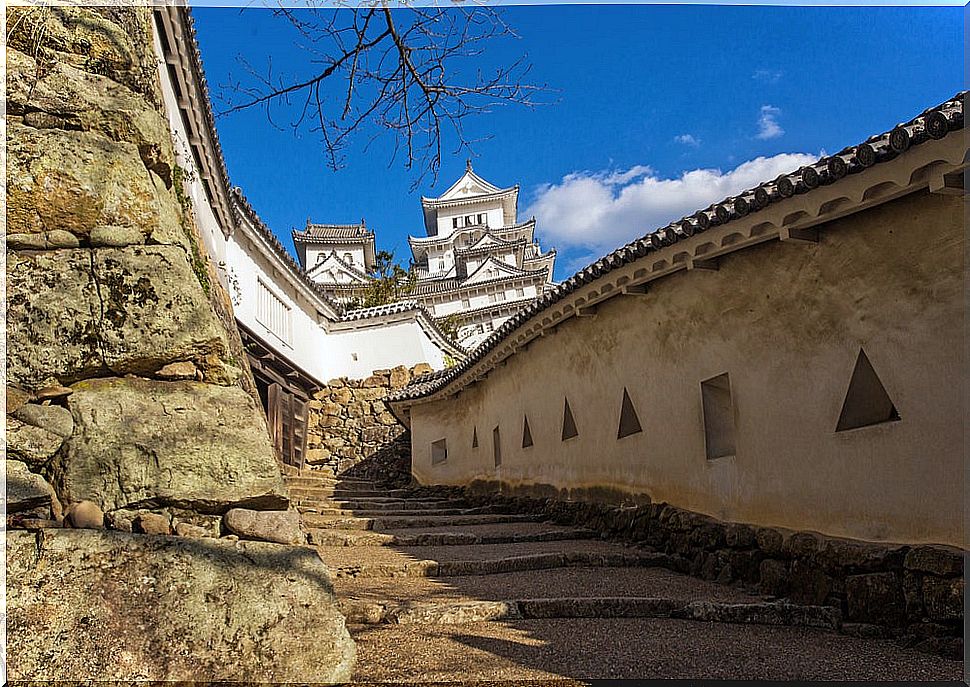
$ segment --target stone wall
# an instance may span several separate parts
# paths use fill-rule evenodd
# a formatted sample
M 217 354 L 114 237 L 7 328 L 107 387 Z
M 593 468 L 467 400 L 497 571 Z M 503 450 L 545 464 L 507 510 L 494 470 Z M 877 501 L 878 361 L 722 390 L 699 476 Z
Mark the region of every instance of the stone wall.
M 332 380 L 316 394 L 309 404 L 307 442 L 307 464 L 310 468 L 395 483 L 406 483 L 410 481 L 410 436 L 405 427 L 398 422 L 383 400 L 391 391 L 403 388 L 417 375 L 432 371 L 428 364 L 420 364 L 409 369 L 401 365 L 391 370 L 376 370 L 367 378 L 360 380 L 341 378 Z
M 963 656 L 964 553 L 947 546 L 879 544 L 824 536 L 818 533 L 729 523 L 663 503 L 644 503 L 624 506 L 570 499 L 566 493 L 547 498 L 508 492 L 497 485 L 482 482 L 466 488 L 431 486 L 418 488 L 415 495 L 459 496 L 476 505 L 488 505 L 520 513 L 541 513 L 560 524 L 592 528 L 605 536 L 643 544 L 667 555 L 668 568 L 705 579 L 754 588 L 765 596 L 787 598 L 800 604 L 833 606 L 841 612 L 840 628 L 843 633 L 869 637 L 893 638 L 908 646 L 958 659 Z
M 7 623 L 11 630 L 6 663 L 13 680 L 159 679 L 347 681 L 355 650 L 335 605 L 326 569 L 310 549 L 279 544 L 305 544 L 297 513 L 292 511 L 227 297 L 199 238 L 162 108 L 150 7 L 9 7 L 7 11 L 7 271 L 6 504 L 8 533 Z M 221 618 L 222 631 L 206 624 L 205 619 Z M 239 542 L 245 539 L 270 539 L 278 544 Z
M 229 303 L 202 245 L 184 192 L 162 106 L 149 8 L 11 8 L 7 49 L 7 400 L 8 458 L 22 462 L 30 472 L 47 480 L 63 508 L 87 501 L 110 517 L 113 510 L 182 509 L 215 516 L 236 505 L 285 509 L 287 500 Z M 56 521 L 61 509 L 55 507 L 45 515 Z

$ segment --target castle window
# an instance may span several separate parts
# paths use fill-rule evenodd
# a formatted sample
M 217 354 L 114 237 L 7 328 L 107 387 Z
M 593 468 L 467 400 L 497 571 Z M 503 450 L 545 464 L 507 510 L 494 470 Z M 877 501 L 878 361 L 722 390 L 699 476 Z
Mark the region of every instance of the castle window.
M 494 328 L 494 324 L 490 321 L 485 323 L 484 324 L 483 326 L 484 332 L 492 332 Z
M 344 254 L 344 260 L 347 264 L 352 265 L 354 264 L 354 260 L 352 254 L 348 252 Z
M 474 225 L 475 221 L 473 214 L 468 216 L 465 216 L 465 222 L 466 226 L 469 226 Z
M 524 297 L 525 293 L 524 288 L 517 288 L 516 291 L 516 296 L 522 298 L 520 297 Z
M 461 300 L 462 307 L 467 309 L 470 308 L 470 300 L 466 298 Z
M 504 291 L 502 292 L 498 292 L 496 295 L 496 300 L 501 302 L 506 300 L 506 295 Z
M 456 217 L 452 219 L 453 229 L 455 229 L 459 228 L 459 222 L 460 218 Z
M 258 280 L 257 287 L 256 319 L 283 342 L 288 343 L 290 338 L 290 309 L 262 280 Z
M 705 434 L 706 453 L 708 460 L 736 455 L 736 437 L 733 400 L 731 390 L 729 375 L 724 373 L 701 383 L 703 415 Z
M 482 213 L 477 215 L 477 223 L 481 225 L 487 224 L 486 223 L 486 214 Z
M 439 271 L 443 271 L 445 268 L 445 261 L 443 258 L 438 260 L 438 267 Z
M 446 439 L 441 439 L 431 443 L 431 452 L 432 464 L 438 464 L 447 461 L 447 446 Z

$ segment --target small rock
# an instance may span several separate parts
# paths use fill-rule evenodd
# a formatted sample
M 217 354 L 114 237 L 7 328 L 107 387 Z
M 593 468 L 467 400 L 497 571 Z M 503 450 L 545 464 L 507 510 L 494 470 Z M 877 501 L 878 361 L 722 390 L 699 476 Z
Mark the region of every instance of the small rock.
M 105 513 L 105 521 L 106 525 L 109 529 L 131 533 L 134 529 L 133 520 L 137 516 L 137 512 L 124 509 L 119 509 Z
M 26 403 L 13 413 L 14 417 L 24 423 L 46 430 L 63 438 L 68 438 L 73 434 L 74 422 L 71 412 L 64 407 L 51 405 L 42 405 L 31 403 Z
M 789 576 L 786 564 L 782 561 L 771 559 L 767 559 L 760 562 L 760 587 L 761 593 L 769 596 L 780 597 L 787 595 L 789 587 Z
M 382 386 L 386 383 L 384 378 L 380 376 L 375 375 L 371 375 L 363 380 L 360 385 L 365 388 L 369 388 Z
M 25 404 L 33 400 L 33 395 L 26 391 L 15 386 L 8 385 L 6 388 L 6 414 L 13 414 Z
M 139 229 L 130 227 L 110 226 L 97 226 L 92 229 L 90 235 L 90 242 L 93 247 L 121 247 L 131 245 L 140 245 L 145 243 L 145 237 Z
M 67 231 L 57 229 L 46 232 L 46 237 L 47 247 L 53 249 L 65 249 L 78 248 L 80 244 L 78 238 L 73 234 Z
M 6 242 L 8 249 L 17 250 L 44 250 L 47 246 L 47 242 L 43 233 L 15 233 L 6 235 Z
M 184 522 L 178 522 L 175 527 L 175 531 L 178 536 L 193 538 L 207 538 L 213 536 L 210 531 L 203 527 Z
M 163 379 L 176 380 L 190 380 L 195 379 L 198 371 L 195 365 L 191 362 L 174 362 L 164 366 L 156 372 L 156 376 Z
M 305 537 L 300 527 L 300 517 L 298 512 L 293 510 L 283 511 L 260 511 L 238 508 L 229 510 L 224 516 L 223 523 L 229 531 L 243 538 L 295 545 L 305 543 Z
M 331 380 L 327 383 L 327 387 L 334 388 L 338 388 L 346 386 L 347 378 L 336 378 Z
M 411 379 L 411 374 L 405 366 L 401 365 L 392 369 L 389 378 L 390 387 L 397 389 L 407 386 Z
M 134 519 L 133 524 L 136 532 L 152 535 L 170 535 L 172 532 L 169 518 L 162 515 L 151 513 L 141 513 Z
M 68 524 L 75 529 L 100 529 L 104 527 L 104 515 L 100 507 L 93 502 L 84 500 L 73 504 L 68 510 L 66 517 Z
M 48 386 L 36 392 L 35 397 L 37 401 L 54 400 L 65 398 L 69 396 L 74 392 L 72 388 L 61 386 Z
M 433 373 L 433 369 L 430 364 L 426 363 L 418 363 L 412 368 L 411 372 L 414 378 L 422 375 Z

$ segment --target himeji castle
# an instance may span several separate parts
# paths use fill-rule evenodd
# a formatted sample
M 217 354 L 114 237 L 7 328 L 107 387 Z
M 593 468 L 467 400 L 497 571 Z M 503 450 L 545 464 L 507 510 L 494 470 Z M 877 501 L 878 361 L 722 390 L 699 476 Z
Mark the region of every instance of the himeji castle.
M 513 314 L 552 287 L 556 250 L 543 251 L 534 236 L 535 218 L 520 222 L 517 214 L 518 185 L 501 189 L 477 175 L 469 162 L 463 175 L 441 195 L 433 198 L 421 197 L 426 236 L 409 236 L 409 244 L 417 274 L 415 289 L 407 297 L 428 309 L 437 321 L 456 315 L 460 318 L 459 341 L 465 348 L 473 348 Z M 367 282 L 367 273 L 375 265 L 374 234 L 362 222 L 358 225 L 313 224 L 308 220 L 305 230 L 292 232 L 297 253 L 309 276 L 337 299 L 346 302 L 363 292 Z

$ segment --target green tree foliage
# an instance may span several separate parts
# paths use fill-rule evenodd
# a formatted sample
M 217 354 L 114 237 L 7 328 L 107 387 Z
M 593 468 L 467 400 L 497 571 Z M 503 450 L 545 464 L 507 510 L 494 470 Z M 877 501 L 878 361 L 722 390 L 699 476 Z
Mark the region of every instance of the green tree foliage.
M 416 283 L 417 275 L 413 265 L 406 269 L 396 262 L 393 252 L 379 251 L 375 257 L 375 265 L 369 272 L 370 281 L 362 295 L 351 300 L 347 305 L 348 309 L 367 308 L 390 304 L 407 298 L 414 290 Z

